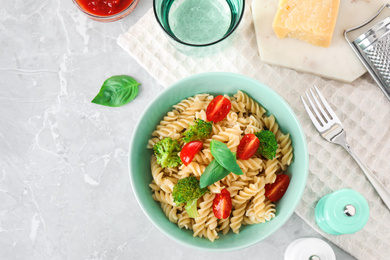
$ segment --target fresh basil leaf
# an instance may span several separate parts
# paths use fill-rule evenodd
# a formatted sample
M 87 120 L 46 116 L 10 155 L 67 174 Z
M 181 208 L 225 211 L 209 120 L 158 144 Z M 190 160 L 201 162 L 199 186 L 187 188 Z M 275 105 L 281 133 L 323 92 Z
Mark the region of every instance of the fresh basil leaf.
M 203 188 L 213 184 L 214 183 L 220 180 L 229 174 L 230 172 L 220 165 L 216 160 L 212 160 L 205 170 L 202 174 L 200 180 L 200 188 Z
M 93 103 L 111 107 L 118 107 L 128 103 L 136 97 L 138 93 L 138 87 L 140 84 L 136 80 L 129 76 L 125 75 L 116 75 L 118 76 L 113 76 L 107 79 L 103 84 L 99 92 L 96 96 L 91 102 Z
M 212 140 L 210 143 L 210 150 L 213 156 L 218 163 L 227 170 L 236 174 L 237 175 L 242 175 L 243 173 L 241 169 L 238 164 L 237 164 L 235 155 L 232 153 L 225 143 L 219 142 L 221 141 Z

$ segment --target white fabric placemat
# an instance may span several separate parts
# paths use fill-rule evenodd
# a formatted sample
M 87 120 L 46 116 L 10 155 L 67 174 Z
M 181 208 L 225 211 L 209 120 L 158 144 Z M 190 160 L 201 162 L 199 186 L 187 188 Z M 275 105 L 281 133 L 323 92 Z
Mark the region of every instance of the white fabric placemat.
M 343 123 L 347 133 L 347 139 L 353 150 L 368 166 L 385 186 L 390 190 L 390 163 L 388 157 L 390 153 L 390 103 L 367 73 L 351 84 L 342 83 L 299 72 L 262 63 L 259 57 L 250 8 L 251 0 L 247 0 L 245 15 L 235 35 L 233 43 L 222 52 L 211 57 L 201 58 L 193 58 L 176 51 L 156 21 L 152 9 L 132 27 L 118 38 L 118 44 L 131 55 L 154 77 L 164 86 L 168 86 L 178 80 L 191 75 L 204 72 L 218 71 L 239 73 L 256 79 L 272 88 L 288 102 L 298 117 L 307 137 L 309 153 L 309 174 L 306 189 L 302 199 L 295 212 L 322 235 L 358 259 L 366 260 L 389 259 L 390 253 L 390 212 L 383 204 L 357 164 L 343 148 L 322 139 L 312 124 L 305 111 L 299 97 L 314 84 L 319 88 Z M 368 200 L 370 208 L 370 218 L 366 226 L 360 231 L 354 234 L 335 236 L 329 235 L 321 231 L 315 222 L 314 208 L 320 198 L 332 192 L 344 188 L 349 188 L 358 191 Z

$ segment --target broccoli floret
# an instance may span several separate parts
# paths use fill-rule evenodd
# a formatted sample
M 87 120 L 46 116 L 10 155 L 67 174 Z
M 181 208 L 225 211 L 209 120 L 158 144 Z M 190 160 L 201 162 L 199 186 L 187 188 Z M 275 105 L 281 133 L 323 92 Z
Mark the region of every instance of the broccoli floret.
M 212 124 L 213 123 L 204 121 L 201 119 L 196 119 L 198 120 L 194 120 L 194 125 L 190 125 L 189 127 L 184 133 L 183 141 L 187 143 L 191 141 L 197 140 L 201 140 L 205 138 L 209 137 L 212 131 Z
M 256 133 L 256 135 L 260 141 L 260 144 L 257 152 L 268 159 L 272 159 L 275 157 L 278 146 L 277 141 L 275 136 L 272 131 L 267 130 L 263 130 L 263 131 Z
M 181 149 L 178 140 L 174 140 L 168 137 L 167 137 L 157 142 L 153 147 L 154 153 L 157 157 L 157 161 L 163 168 L 168 167 L 172 168 L 177 166 L 181 164 L 182 163 L 180 158 L 178 154 L 179 153 Z
M 186 203 L 185 208 L 190 218 L 195 218 L 200 216 L 197 210 L 197 200 L 207 192 L 210 191 L 206 187 L 201 189 L 199 184 L 199 180 L 195 176 L 190 176 L 179 180 L 174 187 L 172 195 L 175 203 L 179 206 Z

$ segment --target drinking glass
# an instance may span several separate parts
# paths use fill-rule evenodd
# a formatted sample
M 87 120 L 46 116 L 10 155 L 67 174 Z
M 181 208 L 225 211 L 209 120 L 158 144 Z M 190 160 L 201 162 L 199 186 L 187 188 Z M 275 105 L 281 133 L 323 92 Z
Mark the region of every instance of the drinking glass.
M 232 34 L 238 26 L 242 18 L 245 7 L 245 0 L 154 0 L 153 6 L 155 16 L 158 22 L 167 35 L 173 45 L 180 51 L 186 54 L 198 56 L 210 55 L 220 50 L 228 45 Z

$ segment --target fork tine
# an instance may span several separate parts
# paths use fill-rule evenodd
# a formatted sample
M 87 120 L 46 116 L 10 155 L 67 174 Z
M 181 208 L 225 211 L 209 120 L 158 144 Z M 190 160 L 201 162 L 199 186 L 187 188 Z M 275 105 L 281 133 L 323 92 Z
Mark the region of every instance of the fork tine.
M 305 101 L 302 95 L 301 96 L 300 95 L 301 99 L 301 100 L 312 122 L 318 131 L 323 131 L 323 127 L 322 126 L 317 120 L 317 119 L 311 111 L 309 107 Z
M 321 93 L 315 85 L 314 87 L 315 89 L 317 94 L 324 105 L 327 111 L 333 120 L 338 123 L 341 124 L 340 120 L 339 119 L 332 108 L 330 106 Z
M 306 95 L 309 102 L 312 108 L 312 109 L 320 122 L 323 127 L 326 123 L 325 123 L 323 118 L 320 113 L 317 109 L 316 107 L 309 96 L 309 95 L 306 91 Z
M 318 100 L 316 96 L 310 87 L 309 91 L 310 89 L 311 94 L 313 97 L 314 101 L 321 112 L 321 113 L 323 116 L 323 117 L 327 123 L 331 120 L 328 115 L 324 110 L 322 105 L 321 104 Z M 316 89 L 317 91 L 317 95 L 318 93 L 318 89 Z M 316 88 L 315 84 L 314 87 Z

